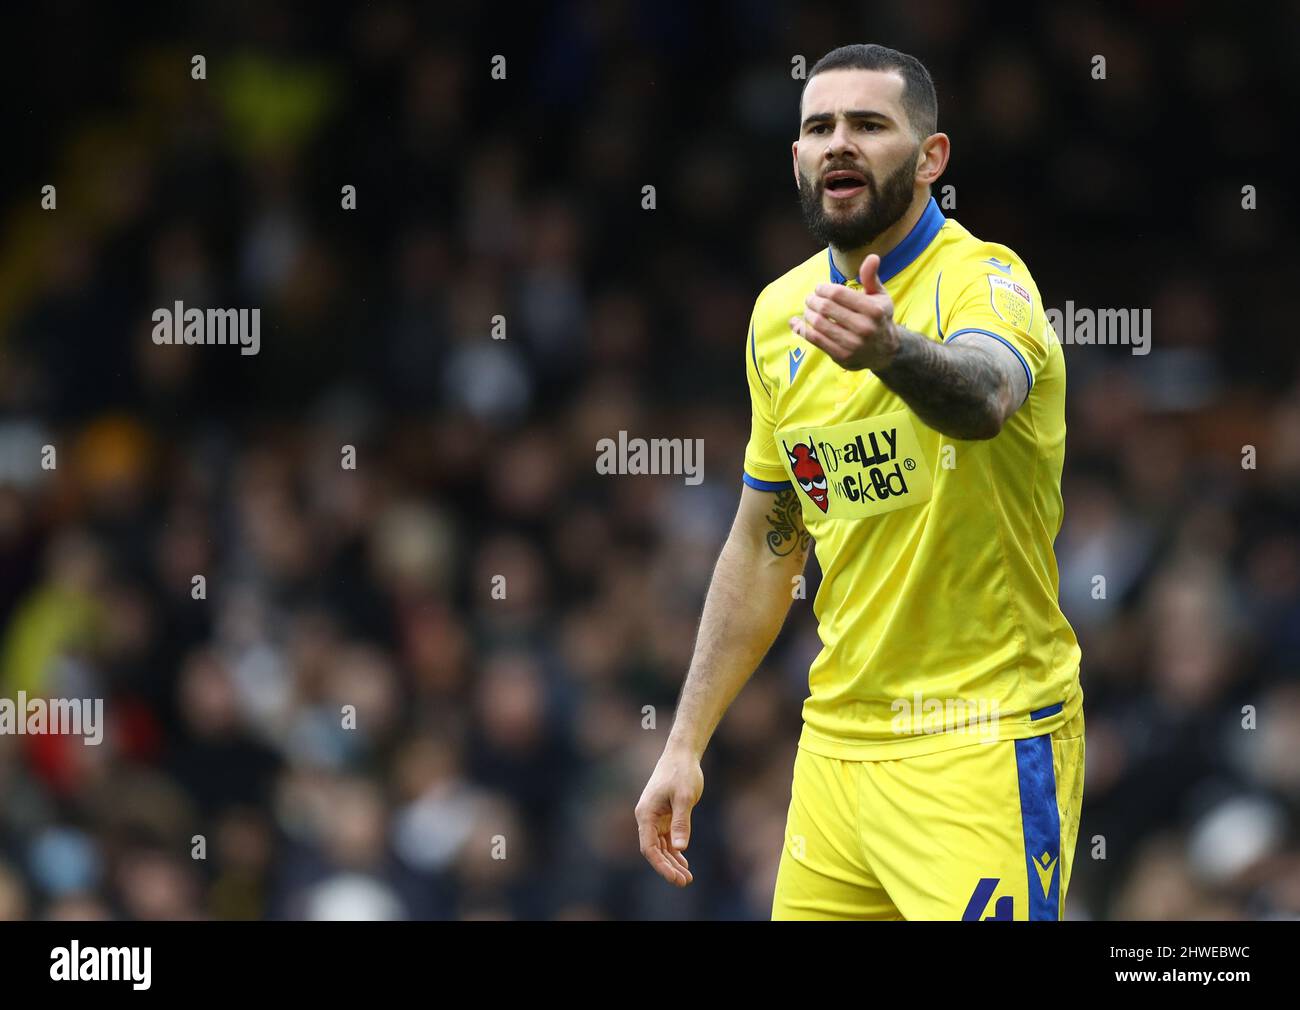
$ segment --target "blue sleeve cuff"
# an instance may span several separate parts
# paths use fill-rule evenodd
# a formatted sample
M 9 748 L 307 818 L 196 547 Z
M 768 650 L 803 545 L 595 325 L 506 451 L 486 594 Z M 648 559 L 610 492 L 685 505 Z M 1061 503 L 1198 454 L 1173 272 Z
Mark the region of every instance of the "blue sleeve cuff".
M 764 481 L 753 477 L 746 472 L 742 472 L 742 479 L 744 484 L 761 491 L 778 491 L 791 487 L 790 481 Z
M 1027 396 L 1033 385 L 1033 375 L 1026 360 L 1019 350 L 1009 341 L 999 334 L 981 328 L 967 327 L 952 333 L 944 340 L 945 344 L 966 333 L 979 333 L 997 340 L 1011 350 L 1021 364 L 1025 372 L 1027 380 Z

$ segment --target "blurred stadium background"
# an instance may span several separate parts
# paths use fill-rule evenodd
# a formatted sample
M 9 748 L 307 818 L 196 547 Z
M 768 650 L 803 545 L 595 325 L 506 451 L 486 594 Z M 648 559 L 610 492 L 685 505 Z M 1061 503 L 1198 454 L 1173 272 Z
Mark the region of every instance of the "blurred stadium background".
M 816 627 L 806 600 L 714 738 L 690 854 L 697 882 L 680 892 L 657 879 L 638 855 L 632 809 L 666 735 L 710 571 L 736 504 L 748 417 L 742 359 L 747 314 L 760 287 L 816 250 L 799 219 L 788 163 L 800 87 L 790 67 L 848 41 L 880 41 L 921 57 L 935 76 L 961 223 L 1025 256 L 1049 304 L 1152 309 L 1153 350 L 1070 345 L 1065 525 L 1057 544 L 1065 610 L 1082 639 L 1088 735 L 1085 808 L 1067 913 L 1074 919 L 1300 918 L 1300 376 L 1292 311 L 1297 273 L 1291 153 L 1296 6 L 1202 16 L 1178 0 L 1034 7 L 913 0 L 884 4 L 667 3 L 651 0 L 452 13 L 441 5 L 179 4 L 150 15 L 67 1 L 15 16 L 0 231 L 0 692 L 105 698 L 109 730 L 98 748 L 67 737 L 0 737 L 0 918 L 766 918 Z M 174 302 L 262 308 L 262 351 L 153 345 L 151 311 Z M 705 481 L 595 474 L 595 442 L 618 433 L 705 439 Z M 357 470 L 340 469 L 341 445 L 357 446 Z M 343 704 L 357 705 L 359 728 L 340 728 Z M 39 207 L 44 184 L 57 186 L 57 211 Z M 507 340 L 489 339 L 493 315 L 507 317 Z M 492 575 L 507 576 L 508 599 L 491 599 Z M 340 209 L 343 185 L 357 186 L 357 210 Z M 206 56 L 207 80 L 190 79 L 192 55 Z M 41 470 L 42 445 L 57 446 L 57 469 Z M 192 575 L 207 577 L 207 600 L 191 599 Z M 1257 187 L 1258 210 L 1242 209 L 1242 186 Z M 489 76 L 495 54 L 507 56 L 507 80 Z M 193 835 L 207 838 L 207 859 L 191 859 Z

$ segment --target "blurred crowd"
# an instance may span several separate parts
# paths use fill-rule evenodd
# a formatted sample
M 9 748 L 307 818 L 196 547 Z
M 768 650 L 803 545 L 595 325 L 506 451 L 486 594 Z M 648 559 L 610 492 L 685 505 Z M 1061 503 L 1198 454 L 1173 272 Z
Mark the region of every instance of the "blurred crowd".
M 848 41 L 881 41 L 925 59 L 939 87 L 940 127 L 953 137 L 951 217 L 1024 256 L 1049 304 L 1152 309 L 1152 351 L 1070 345 L 1065 524 L 1057 543 L 1062 603 L 1082 642 L 1087 742 L 1085 805 L 1067 910 L 1070 918 L 1300 918 L 1300 371 L 1286 303 L 1297 267 L 1275 136 L 1297 93 L 1276 25 L 1196 21 L 1179 2 L 1134 4 L 1122 19 L 1086 4 L 984 9 L 934 0 L 866 10 L 746 2 L 709 9 L 647 1 L 543 6 L 511 23 L 397 2 L 368 5 L 336 21 L 273 5 L 180 6 L 147 27 L 89 10 L 65 32 L 35 37 L 0 230 L 0 695 L 105 698 L 106 738 L 0 735 L 0 919 L 767 918 L 780 849 L 808 664 L 819 646 L 808 594 L 713 739 L 689 854 L 696 882 L 681 891 L 656 878 L 639 855 L 632 809 L 667 735 L 709 576 L 737 503 L 749 416 L 743 367 L 746 321 L 758 290 L 817 249 L 800 222 L 788 163 L 801 89 L 790 69 Z M 151 312 L 174 303 L 261 308 L 261 352 L 154 344 Z M 596 474 L 596 442 L 619 434 L 704 439 L 705 480 Z M 56 186 L 57 210 L 39 207 L 44 184 Z

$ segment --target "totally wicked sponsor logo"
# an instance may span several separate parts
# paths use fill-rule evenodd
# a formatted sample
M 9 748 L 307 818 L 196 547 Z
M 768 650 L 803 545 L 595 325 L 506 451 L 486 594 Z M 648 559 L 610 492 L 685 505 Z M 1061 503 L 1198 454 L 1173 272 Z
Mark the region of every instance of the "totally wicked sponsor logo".
M 830 426 L 777 432 L 791 476 L 809 505 L 830 518 L 861 518 L 930 500 L 931 478 L 908 411 L 899 411 L 877 417 Z M 818 516 L 805 507 L 805 512 L 814 519 Z
M 823 440 L 821 447 L 834 472 L 842 467 L 845 472 L 834 482 L 845 497 L 852 501 L 875 498 L 882 500 L 894 495 L 908 494 L 908 486 L 903 471 L 904 464 L 909 471 L 915 469 L 915 460 L 911 456 L 901 462 L 898 457 L 898 429 L 891 427 L 858 435 L 839 446 Z

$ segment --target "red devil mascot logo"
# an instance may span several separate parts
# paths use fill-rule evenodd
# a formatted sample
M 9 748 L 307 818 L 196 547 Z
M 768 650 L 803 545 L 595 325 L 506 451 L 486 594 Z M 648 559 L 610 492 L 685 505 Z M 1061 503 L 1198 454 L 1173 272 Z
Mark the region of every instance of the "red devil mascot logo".
M 809 498 L 824 514 L 828 510 L 827 480 L 825 473 L 813 447 L 813 440 L 811 436 L 806 443 L 797 443 L 792 451 L 783 443 L 793 473 L 800 487 Z

